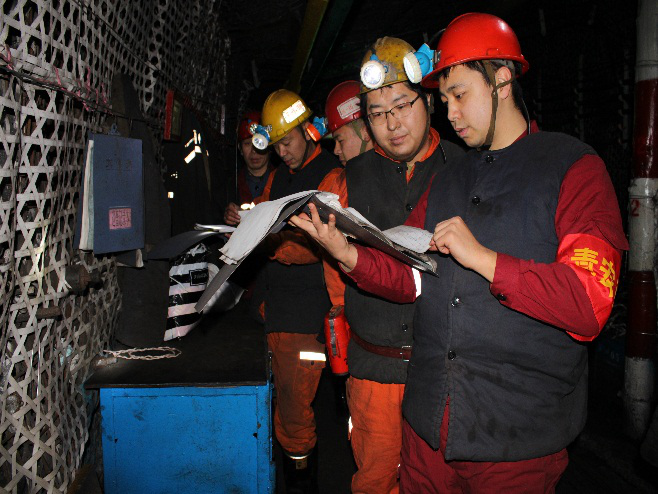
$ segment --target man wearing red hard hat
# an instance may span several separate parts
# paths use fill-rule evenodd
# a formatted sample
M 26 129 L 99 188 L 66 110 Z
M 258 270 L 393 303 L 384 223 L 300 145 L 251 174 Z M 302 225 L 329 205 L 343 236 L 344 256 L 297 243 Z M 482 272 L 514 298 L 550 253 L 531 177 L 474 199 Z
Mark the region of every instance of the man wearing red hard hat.
M 348 243 L 332 221 L 324 225 L 311 207 L 312 221 L 291 220 L 316 238 L 362 289 L 401 303 L 418 299 L 415 318 L 414 343 L 403 404 L 404 424 L 400 475 L 401 491 L 417 493 L 553 492 L 568 462 L 566 446 L 575 439 L 585 425 L 587 402 L 587 349 L 581 342 L 594 340 L 610 315 L 620 272 L 622 251 L 628 249 L 615 194 L 604 164 L 591 147 L 568 135 L 540 131 L 527 115 L 516 77 L 529 70 L 515 34 L 503 20 L 488 14 L 470 13 L 452 20 L 429 59 L 433 64 L 422 80 L 422 86 L 438 89 L 452 127 L 471 149 L 461 161 L 433 182 L 406 223 L 432 232 L 430 246 L 439 276 L 414 277 L 412 270 L 382 253 Z
M 346 81 L 339 84 L 329 93 L 325 106 L 325 115 L 327 119 L 328 130 L 332 135 L 335 142 L 334 152 L 343 166 L 351 159 L 373 148 L 372 140 L 363 118 L 363 113 L 361 109 L 359 100 L 360 86 L 357 81 Z
M 240 169 L 237 174 L 237 187 L 238 201 L 240 205 L 249 205 L 258 197 L 262 195 L 270 173 L 274 167 L 271 161 L 271 152 L 269 149 L 261 150 L 256 148 L 252 142 L 253 135 L 250 130 L 252 124 L 260 124 L 261 115 L 259 111 L 246 111 L 238 125 L 238 149 L 245 162 L 245 167 Z

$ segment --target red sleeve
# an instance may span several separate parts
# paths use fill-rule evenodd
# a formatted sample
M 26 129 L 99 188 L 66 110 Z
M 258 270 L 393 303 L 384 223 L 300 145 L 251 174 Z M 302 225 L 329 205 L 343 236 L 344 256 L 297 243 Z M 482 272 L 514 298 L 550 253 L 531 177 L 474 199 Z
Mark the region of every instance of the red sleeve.
M 621 218 L 615 193 L 603 161 L 596 155 L 586 155 L 574 164 L 566 174 L 561 187 L 555 219 L 555 228 L 559 244 L 555 262 L 549 264 L 537 263 L 532 260 L 522 260 L 499 252 L 491 291 L 505 306 L 566 330 L 574 338 L 581 341 L 590 341 L 598 335 L 611 311 L 621 266 L 621 251 L 629 248 L 622 226 Z
M 347 275 L 354 280 L 361 289 L 390 301 L 400 303 L 409 303 L 414 301 L 416 297 L 416 288 L 411 268 L 407 265 L 375 249 L 354 244 L 358 252 L 357 264 Z

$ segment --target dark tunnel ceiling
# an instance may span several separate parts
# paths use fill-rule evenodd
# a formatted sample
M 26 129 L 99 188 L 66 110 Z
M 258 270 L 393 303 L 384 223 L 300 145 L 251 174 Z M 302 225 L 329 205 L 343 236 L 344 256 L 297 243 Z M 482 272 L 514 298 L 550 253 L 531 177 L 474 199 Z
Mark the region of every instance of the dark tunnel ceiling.
M 431 39 L 455 17 L 466 12 L 486 12 L 500 16 L 510 24 L 517 34 L 524 52 L 532 65 L 532 58 L 528 57 L 542 31 L 562 29 L 576 24 L 584 25 L 594 16 L 607 15 L 600 2 L 582 0 L 546 2 L 540 1 L 507 0 L 495 2 L 481 0 L 465 1 L 413 0 L 409 1 L 391 0 L 330 0 L 324 22 L 329 17 L 329 11 L 341 2 L 348 2 L 349 12 L 321 69 L 312 83 L 304 78 L 300 93 L 312 107 L 320 108 L 332 87 L 346 79 L 357 79 L 361 59 L 369 44 L 381 36 L 393 36 L 401 38 L 418 47 L 427 39 Z M 242 92 L 246 86 L 254 85 L 252 66 L 256 67 L 259 86 L 249 92 L 248 106 L 259 107 L 269 93 L 286 85 L 291 69 L 306 7 L 306 0 L 253 0 L 249 2 L 238 0 L 224 0 L 221 7 L 232 46 L 231 71 L 237 79 L 234 88 Z M 309 58 L 310 67 L 316 61 Z M 320 30 L 328 27 L 323 23 Z M 431 48 L 437 47 L 433 40 Z

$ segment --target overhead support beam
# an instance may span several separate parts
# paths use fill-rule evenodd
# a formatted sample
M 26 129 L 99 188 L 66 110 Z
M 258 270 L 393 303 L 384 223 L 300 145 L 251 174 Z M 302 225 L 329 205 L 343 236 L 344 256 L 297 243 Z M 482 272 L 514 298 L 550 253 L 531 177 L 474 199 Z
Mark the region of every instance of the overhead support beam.
M 296 49 L 290 76 L 286 86 L 287 89 L 299 93 L 301 88 L 301 79 L 323 19 L 329 0 L 308 0 L 308 1 Z
M 311 51 L 302 76 L 301 85 L 304 94 L 308 94 L 314 86 L 317 79 L 322 71 L 343 26 L 353 5 L 353 0 L 333 0 L 326 13 L 324 20 Z

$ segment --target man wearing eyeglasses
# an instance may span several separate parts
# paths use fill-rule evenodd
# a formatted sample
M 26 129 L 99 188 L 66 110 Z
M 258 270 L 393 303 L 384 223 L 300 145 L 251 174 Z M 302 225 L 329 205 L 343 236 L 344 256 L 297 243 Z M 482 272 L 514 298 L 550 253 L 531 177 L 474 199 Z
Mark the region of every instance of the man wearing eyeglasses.
M 568 462 L 567 447 L 584 428 L 587 410 L 587 348 L 582 342 L 591 341 L 600 333 L 612 309 L 621 267 L 622 250 L 628 250 L 615 193 L 604 164 L 591 147 L 568 135 L 541 131 L 528 117 L 516 77 L 530 68 L 513 31 L 503 20 L 490 14 L 468 13 L 453 20 L 444 31 L 421 84 L 427 88 L 437 87 L 454 130 L 471 149 L 448 173 L 437 176 L 406 223 L 433 231 L 429 254 L 437 263 L 437 277 L 416 277 L 410 268 L 377 251 L 350 244 L 335 230 L 335 219 L 324 225 L 311 205 L 312 224 L 292 217 L 290 221 L 315 237 L 361 288 L 402 303 L 419 298 L 415 318 L 414 349 L 405 393 L 401 477 L 402 489 L 409 493 L 463 493 L 516 492 L 553 493 Z
M 408 43 L 400 39 L 385 37 L 376 41 L 364 56 L 361 74 L 375 58 L 382 75 L 377 88 L 369 87 L 361 76 L 360 106 L 374 141 L 374 148 L 349 160 L 345 169 L 347 196 L 342 202 L 357 210 L 382 230 L 403 224 L 434 176 L 440 174 L 464 152 L 456 144 L 440 140 L 438 132 L 430 127 L 429 95 L 417 84 L 410 83 L 403 62 L 405 56 L 415 51 Z M 348 283 L 344 290 L 345 313 L 352 332 L 348 353 L 349 378 L 347 384 L 348 401 L 352 422 L 351 443 L 358 470 L 352 480 L 352 492 L 376 494 L 398 492 L 398 473 L 402 436 L 402 421 L 401 406 L 412 343 L 414 304 L 392 303 L 359 290 L 354 284 Z M 328 290 L 334 306 L 343 303 L 343 288 L 325 267 Z

